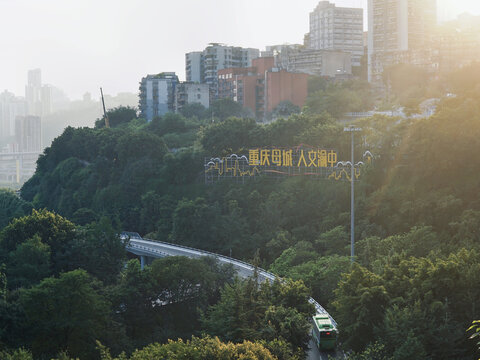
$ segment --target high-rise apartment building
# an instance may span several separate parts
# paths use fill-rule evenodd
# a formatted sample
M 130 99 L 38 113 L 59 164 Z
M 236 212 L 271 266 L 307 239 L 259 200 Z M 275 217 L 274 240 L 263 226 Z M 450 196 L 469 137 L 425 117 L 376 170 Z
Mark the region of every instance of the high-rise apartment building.
M 176 87 L 179 82 L 177 75 L 173 72 L 165 72 L 155 75 L 148 75 L 140 81 L 139 107 L 142 117 L 149 121 L 150 121 L 155 117 L 163 115 L 169 112 L 175 112 L 175 91 Z
M 41 71 L 41 69 L 36 68 L 38 69 L 29 70 L 27 74 L 28 85 L 31 86 L 38 87 L 38 88 L 42 86 Z
M 347 52 L 351 53 L 351 58 L 352 66 L 361 66 L 361 59 L 364 54 L 363 39 L 363 9 L 359 8 L 338 7 L 328 1 L 320 1 L 314 11 L 310 13 L 310 31 L 306 37 L 306 44 L 310 49 L 325 50 L 334 50 Z
M 25 97 L 27 104 L 27 114 L 31 115 L 40 116 L 46 115 L 52 112 L 52 87 L 48 85 L 42 85 L 41 69 L 34 69 L 28 71 L 28 80 L 27 84 L 25 88 Z
M 42 152 L 41 129 L 41 118 L 37 116 L 17 116 L 15 122 L 15 132 L 16 142 L 18 145 L 18 152 Z
M 251 66 L 252 60 L 259 57 L 259 49 L 235 47 L 217 43 L 211 43 L 202 52 L 191 52 L 186 54 L 186 82 L 197 82 L 209 84 L 213 99 L 217 98 L 218 94 L 218 88 L 217 90 L 218 80 L 217 76 L 219 70 L 227 68 L 245 68 Z
M 48 86 L 50 93 L 49 93 L 51 101 L 51 112 L 55 112 L 68 109 L 70 104 L 70 100 L 67 96 L 64 91 L 54 86 Z
M 43 115 L 47 115 L 51 113 L 52 111 L 52 102 L 53 100 L 52 87 L 48 85 L 43 85 L 41 88 L 41 114 Z
M 368 0 L 368 51 L 369 81 L 376 82 L 381 81 L 381 75 L 385 67 L 401 62 L 424 66 L 432 66 L 435 62 L 431 60 L 432 50 L 432 39 L 436 24 L 436 0 Z
M 0 138 L 12 137 L 15 136 L 15 120 L 17 116 L 22 116 L 26 115 L 26 103 L 24 99 L 16 97 L 14 94 L 7 91 L 0 94 Z
M 219 98 L 228 98 L 233 100 L 252 110 L 252 111 L 258 119 L 265 118 L 278 105 L 284 101 L 289 101 L 300 107 L 303 106 L 307 96 L 307 85 L 308 75 L 303 73 L 292 73 L 285 70 L 276 68 L 274 64 L 274 57 L 263 57 L 253 60 L 251 68 L 230 68 L 219 70 L 218 75 L 218 82 Z
M 351 53 L 337 50 L 322 50 L 307 48 L 303 45 L 297 44 L 284 44 L 280 45 L 266 46 L 266 50 L 261 53 L 262 57 L 274 57 L 275 61 L 275 67 L 290 72 L 299 73 L 303 73 L 315 76 L 320 76 L 338 79 L 345 79 L 352 76 Z
M 38 115 L 38 116 L 42 114 L 42 104 L 41 100 L 42 96 L 41 81 L 41 69 L 28 70 L 28 80 L 27 84 L 25 88 L 25 96 L 27 103 L 27 113 L 30 115 Z
M 202 83 L 202 58 L 203 52 L 190 52 L 185 55 L 186 73 L 186 82 Z
M 434 40 L 436 48 L 438 52 L 439 64 L 439 72 L 446 74 L 470 64 L 480 59 L 480 16 L 475 16 L 465 13 L 455 20 L 443 23 L 438 27 Z

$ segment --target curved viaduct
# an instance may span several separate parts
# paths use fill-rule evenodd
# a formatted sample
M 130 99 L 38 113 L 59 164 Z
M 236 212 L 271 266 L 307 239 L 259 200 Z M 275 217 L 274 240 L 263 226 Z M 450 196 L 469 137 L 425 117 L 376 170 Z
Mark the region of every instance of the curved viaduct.
M 220 264 L 231 264 L 236 271 L 239 277 L 243 278 L 247 278 L 253 275 L 255 267 L 245 262 L 225 256 L 202 250 L 186 247 L 181 245 L 168 243 L 149 239 L 145 239 L 136 233 L 125 233 L 121 235 L 130 239 L 126 249 L 127 251 L 140 257 L 142 269 L 145 266 L 145 257 L 156 258 L 160 258 L 168 256 L 185 256 L 191 258 L 196 258 L 204 256 L 214 257 Z M 310 345 L 309 360 L 316 359 L 327 359 L 328 354 L 320 353 L 311 340 Z M 276 275 L 257 267 L 258 278 L 262 281 L 275 281 Z M 333 323 L 337 325 L 335 321 L 327 311 L 314 299 L 310 298 L 309 300 L 315 307 L 317 314 L 326 314 L 331 318 Z

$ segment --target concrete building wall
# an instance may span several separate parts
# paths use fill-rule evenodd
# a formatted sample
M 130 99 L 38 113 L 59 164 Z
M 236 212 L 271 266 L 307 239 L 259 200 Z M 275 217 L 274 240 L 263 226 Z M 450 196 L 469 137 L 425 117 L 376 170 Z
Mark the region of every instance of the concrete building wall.
M 218 85 L 218 72 L 223 69 L 234 68 L 246 68 L 251 66 L 252 60 L 258 57 L 260 53 L 258 49 L 235 47 L 217 43 L 211 43 L 202 52 L 192 52 L 186 54 L 186 67 L 187 81 L 196 81 L 200 78 L 199 82 L 209 84 L 211 93 L 211 100 L 219 98 Z M 199 68 L 200 76 L 195 75 Z M 200 59 L 200 66 L 198 66 L 198 59 Z
M 223 69 L 218 72 L 219 84 L 219 95 L 223 98 L 229 98 L 252 110 L 258 119 L 263 118 L 266 112 L 271 112 L 281 101 L 289 101 L 298 106 L 303 106 L 307 96 L 307 84 L 308 74 L 300 73 L 291 73 L 284 70 L 279 70 L 275 68 L 274 57 L 262 57 L 264 58 L 253 59 L 251 68 L 239 68 Z
M 181 110 L 185 105 L 189 104 L 198 103 L 202 105 L 206 108 L 208 108 L 210 104 L 209 101 L 210 95 L 209 86 L 208 84 L 190 83 L 185 82 L 177 85 L 175 93 L 175 111 L 177 112 Z
M 41 70 L 39 69 L 28 70 L 27 77 L 28 81 L 25 90 L 25 96 L 27 103 L 27 114 L 39 116 L 42 115 L 42 109 L 41 96 L 42 98 L 41 89 Z
M 312 13 L 310 13 L 310 31 L 308 35 L 308 47 L 320 50 L 338 50 L 352 53 L 352 66 L 360 66 L 361 59 L 364 54 L 363 39 L 363 9 L 357 8 L 338 7 L 328 1 L 320 1 Z
M 244 67 L 248 67 L 253 66 L 253 60 L 259 57 L 260 57 L 260 53 L 259 49 L 251 48 L 247 48 L 243 50 L 244 55 L 243 58 L 243 65 Z
M 265 83 L 265 112 L 271 112 L 281 101 L 289 101 L 301 108 L 304 104 L 308 94 L 308 75 L 299 73 L 290 73 L 284 70 L 278 71 L 271 71 L 266 74 Z
M 306 49 L 302 49 L 294 50 L 288 49 L 286 55 L 282 54 L 279 57 L 278 63 L 280 68 L 285 69 L 291 72 L 301 72 L 319 76 L 323 73 L 322 69 L 323 65 L 323 57 L 322 53 L 327 50 Z
M 198 82 L 198 83 L 202 82 L 202 72 L 201 68 L 202 56 L 202 52 L 190 52 L 185 55 L 186 59 L 186 81 L 189 82 Z
M 41 89 L 41 107 L 42 105 L 41 112 L 41 116 L 49 115 L 52 111 L 52 87 L 48 85 L 43 85 Z
M 28 85 L 37 87 L 41 87 L 42 83 L 41 73 L 41 69 L 36 68 L 38 69 L 29 70 L 27 74 L 27 77 Z
M 322 69 L 321 76 L 335 77 L 340 76 L 351 75 L 352 73 L 351 54 L 346 52 L 338 51 L 323 51 L 322 54 Z
M 25 88 L 25 96 L 27 103 L 27 113 L 30 115 L 39 116 L 42 114 L 41 91 L 41 87 L 37 87 L 32 85 L 27 85 Z
M 243 103 L 242 101 L 243 106 L 248 108 L 252 110 L 254 114 L 258 114 L 258 106 L 257 89 L 257 85 L 263 77 L 262 75 L 247 75 L 240 78 L 239 81 L 243 81 Z
M 0 94 L 0 137 L 4 137 L 15 136 L 15 120 L 17 116 L 26 116 L 26 111 L 27 105 L 24 99 L 16 97 L 14 94 L 7 91 Z
M 169 110 L 169 95 L 170 97 L 168 86 L 168 80 L 161 80 L 157 81 L 151 81 L 155 91 L 156 86 L 157 97 L 156 101 L 154 97 L 152 100 L 152 107 L 153 117 L 162 115 L 166 114 Z
M 174 72 L 167 72 L 156 75 L 148 75 L 142 79 L 140 84 L 139 105 L 141 116 L 150 121 L 157 116 L 161 116 L 169 112 L 175 112 L 175 89 L 178 83 L 178 78 Z
M 202 105 L 206 108 L 209 108 L 209 88 L 208 84 L 189 84 L 187 87 L 187 103 L 190 104 L 194 103 L 198 103 Z
M 246 75 L 250 72 L 251 68 L 226 68 L 218 71 L 218 98 L 221 99 L 228 98 L 238 102 L 237 92 L 237 88 L 236 87 L 239 75 Z
M 336 50 L 315 49 L 297 44 L 292 45 L 281 45 L 267 46 L 266 51 L 261 54 L 274 56 L 275 67 L 286 70 L 290 72 L 306 73 L 310 75 L 319 76 L 325 76 L 334 77 L 339 74 L 348 75 L 352 75 L 352 53 L 348 51 Z M 363 47 L 364 35 L 362 32 L 362 45 Z
M 275 67 L 275 59 L 272 55 L 272 57 L 264 57 L 255 59 L 252 61 L 252 65 L 253 71 L 257 74 L 263 74 L 267 71 Z
M 400 61 L 411 61 L 426 67 L 432 64 L 433 38 L 436 26 L 436 0 L 368 0 L 368 21 L 369 25 L 368 38 L 368 77 L 370 82 L 380 82 L 382 73 L 385 67 L 396 64 Z
M 15 122 L 15 132 L 16 142 L 18 145 L 18 152 L 38 152 L 42 150 L 41 131 L 41 118 L 37 116 L 17 116 Z
M 41 74 L 41 69 L 35 69 L 28 71 L 28 82 L 25 88 L 25 97 L 27 104 L 27 114 L 37 116 L 42 116 L 50 114 L 52 111 L 52 87 L 48 85 L 42 85 Z
M 480 59 L 480 16 L 475 16 L 468 14 L 463 14 L 455 20 L 442 24 L 437 30 L 435 38 L 435 47 L 438 51 L 439 59 L 439 71 L 445 74 L 468 65 Z
M 274 67 L 274 57 L 263 57 L 252 60 L 252 66 L 248 68 L 235 68 L 219 70 L 218 80 L 219 98 L 229 98 L 252 110 L 256 116 L 263 116 L 263 81 L 266 73 Z

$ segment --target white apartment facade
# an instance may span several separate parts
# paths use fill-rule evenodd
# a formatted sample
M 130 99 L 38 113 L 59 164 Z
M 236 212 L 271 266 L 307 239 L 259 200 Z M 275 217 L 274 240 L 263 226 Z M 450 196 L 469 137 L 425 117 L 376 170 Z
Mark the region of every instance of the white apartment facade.
M 28 115 L 40 116 L 49 115 L 52 111 L 52 87 L 48 85 L 42 85 L 41 69 L 34 69 L 28 71 L 28 81 L 25 87 L 25 97 L 27 104 L 27 108 L 26 110 Z
M 243 68 L 250 67 L 253 59 L 258 58 L 260 53 L 258 49 L 229 46 L 224 44 L 216 43 L 211 43 L 202 52 L 191 52 L 186 54 L 186 82 L 194 82 L 205 83 L 209 85 L 212 94 L 212 98 L 216 98 L 218 94 L 218 71 L 227 68 Z
M 4 92 L 0 94 L 0 137 L 2 138 L 11 137 L 15 136 L 15 121 L 16 117 L 21 116 L 25 116 L 26 114 L 27 105 L 24 99 L 17 97 L 12 93 L 5 90 Z
M 310 31 L 307 37 L 308 41 L 307 46 L 312 49 L 323 50 L 331 50 L 342 51 L 351 53 L 352 66 L 361 66 L 361 59 L 364 54 L 363 37 L 363 8 L 338 7 L 328 1 L 320 1 L 315 9 L 310 14 Z
M 381 82 L 381 75 L 385 67 L 401 62 L 424 66 L 428 66 L 432 64 L 431 56 L 432 40 L 436 24 L 436 0 L 368 0 L 368 77 L 371 82 Z
M 140 83 L 139 106 L 141 116 L 148 121 L 152 121 L 155 117 L 164 115 L 168 112 L 175 112 L 175 90 L 179 81 L 177 75 L 173 72 L 164 72 L 156 75 L 148 75 L 142 79 Z

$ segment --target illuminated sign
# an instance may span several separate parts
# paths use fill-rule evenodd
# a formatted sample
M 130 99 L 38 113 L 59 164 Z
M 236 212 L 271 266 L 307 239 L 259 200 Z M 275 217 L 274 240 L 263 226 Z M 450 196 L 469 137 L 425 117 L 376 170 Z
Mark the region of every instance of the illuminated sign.
M 351 161 L 338 161 L 338 155 L 335 150 L 316 148 L 304 145 L 293 148 L 261 148 L 251 149 L 244 155 L 240 155 L 234 154 L 220 158 L 205 159 L 205 179 L 206 183 L 211 183 L 226 178 L 231 178 L 242 181 L 247 178 L 253 178 L 260 175 L 279 176 L 312 176 L 337 180 L 351 180 Z M 368 150 L 363 156 L 363 160 L 354 165 L 354 173 L 355 181 L 360 177 L 362 164 L 363 165 L 372 161 L 372 154 Z
M 249 165 L 254 166 L 260 165 L 263 166 L 291 167 L 295 166 L 300 167 L 333 167 L 337 162 L 337 154 L 334 150 L 314 149 L 304 149 L 299 147 L 294 150 L 292 149 L 287 150 L 277 149 L 250 149 L 248 155 L 248 159 Z

